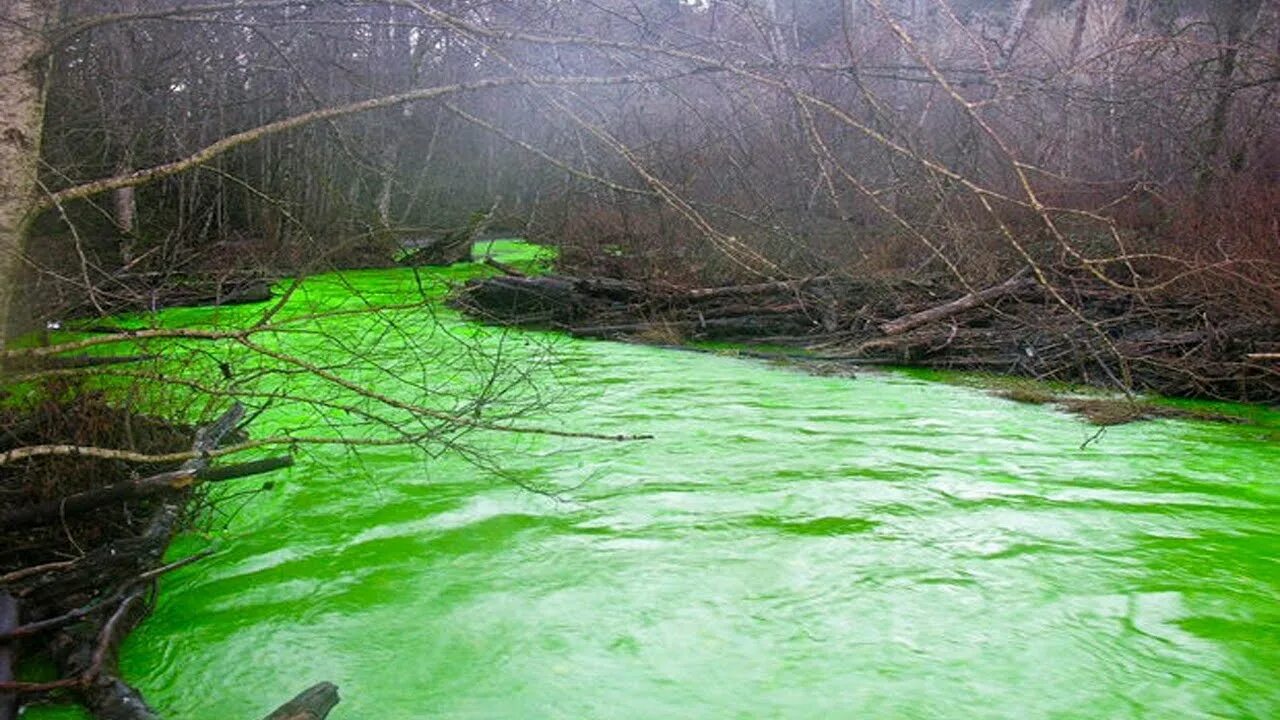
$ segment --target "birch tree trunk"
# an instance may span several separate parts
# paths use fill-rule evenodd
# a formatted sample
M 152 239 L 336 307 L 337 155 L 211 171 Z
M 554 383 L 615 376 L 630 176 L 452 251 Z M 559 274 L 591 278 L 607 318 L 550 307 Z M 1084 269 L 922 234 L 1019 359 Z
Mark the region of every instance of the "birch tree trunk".
M 44 98 L 42 73 L 38 59 L 45 49 L 44 29 L 55 19 L 57 0 L 6 0 L 7 9 L 0 11 L 0 352 L 4 349 L 12 319 L 13 300 L 25 232 L 35 200 L 37 164 L 40 150 Z

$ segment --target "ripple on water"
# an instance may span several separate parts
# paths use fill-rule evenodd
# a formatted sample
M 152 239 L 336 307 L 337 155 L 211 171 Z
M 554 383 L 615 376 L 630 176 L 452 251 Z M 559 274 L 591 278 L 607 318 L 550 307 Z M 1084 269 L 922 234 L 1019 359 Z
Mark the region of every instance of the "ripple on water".
M 1279 717 L 1280 617 L 1280 452 L 1237 428 L 1173 422 L 1114 428 L 1082 450 L 1095 429 L 1055 410 L 994 400 L 982 392 L 883 373 L 845 380 L 781 371 L 762 362 L 603 343 L 564 341 L 577 373 L 560 381 L 568 399 L 549 420 L 576 430 L 654 433 L 650 443 L 601 444 L 543 438 L 484 439 L 515 477 L 558 494 L 547 498 L 486 477 L 464 462 L 373 453 L 357 465 L 338 453 L 302 458 L 283 493 L 265 502 L 221 543 L 223 555 L 165 579 L 158 609 L 126 647 L 124 669 L 169 716 L 196 719 L 258 716 L 274 701 L 320 678 L 338 682 L 345 698 L 334 718 L 752 718 Z

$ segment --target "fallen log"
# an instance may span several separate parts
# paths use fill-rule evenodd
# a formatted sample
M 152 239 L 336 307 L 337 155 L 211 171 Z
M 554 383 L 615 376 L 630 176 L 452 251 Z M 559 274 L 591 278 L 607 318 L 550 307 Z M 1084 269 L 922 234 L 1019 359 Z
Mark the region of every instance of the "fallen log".
M 693 300 L 697 300 L 757 294 L 769 292 L 792 292 L 807 284 L 830 280 L 824 276 L 801 281 L 776 281 L 747 285 L 741 285 L 706 288 L 700 288 L 679 292 L 680 296 Z
M 72 674 L 82 679 L 79 693 L 82 703 L 97 718 L 104 720 L 159 720 L 159 716 L 147 705 L 140 692 L 120 678 L 118 668 L 118 651 L 124 639 L 147 614 L 144 588 L 138 588 L 122 599 L 99 629 L 93 622 L 82 623 L 58 635 L 54 652 L 63 668 L 73 670 Z M 158 538 L 162 545 L 168 544 Z
M 665 329 L 681 329 L 731 331 L 749 334 L 754 334 L 773 327 L 781 323 L 795 324 L 793 314 L 771 314 L 762 312 L 756 315 L 720 318 L 623 323 L 610 325 L 568 327 L 567 331 L 574 336 L 585 337 L 607 337 L 626 334 L 627 335 Z
M 611 301 L 628 303 L 643 299 L 646 294 L 646 289 L 639 283 L 611 278 L 599 277 L 575 279 L 573 284 L 575 291 L 594 298 L 603 298 Z
M 1025 273 L 1021 272 L 1013 277 L 999 284 L 980 291 L 973 292 L 950 302 L 898 318 L 880 325 L 880 330 L 886 335 L 898 335 L 921 326 L 944 319 L 1018 291 L 1035 286 L 1034 281 L 1024 277 Z
M 85 605 L 58 616 L 13 627 L 6 631 L 0 631 L 0 643 L 36 635 L 63 627 L 99 611 L 104 607 L 123 599 L 117 594 L 102 600 L 96 599 Z M 205 550 L 157 568 L 140 573 L 135 579 L 135 583 L 149 582 L 164 574 L 199 561 L 213 554 L 213 550 Z
M 491 278 L 481 282 L 471 281 L 456 295 L 454 302 L 468 311 L 503 322 L 527 322 L 525 318 L 535 316 L 561 322 L 570 322 L 583 313 L 583 304 L 590 299 L 577 289 L 573 278 L 550 275 L 535 277 L 522 277 L 508 276 Z
M 143 499 L 164 493 L 184 489 L 201 482 L 217 482 L 256 475 L 291 466 L 293 462 L 292 456 L 280 456 L 260 460 L 213 468 L 197 463 L 189 463 L 176 470 L 93 489 L 41 504 L 9 511 L 0 516 L 0 526 L 11 528 L 29 527 L 91 511 L 110 503 Z
M 7 621 L 0 607 L 0 648 L 12 645 L 14 640 L 49 633 L 48 649 L 62 679 L 41 683 L 17 682 L 0 667 L 0 693 L 21 694 L 25 699 L 54 691 L 71 691 L 92 716 L 101 720 L 159 720 L 159 715 L 147 705 L 141 694 L 119 676 L 117 651 L 125 638 L 147 614 L 157 577 L 207 555 L 199 554 L 165 565 L 164 554 L 184 515 L 191 483 L 256 474 L 290 464 L 289 458 L 273 458 L 211 469 L 209 454 L 231 435 L 244 416 L 245 409 L 238 402 L 214 422 L 197 430 L 191 447 L 194 457 L 173 471 L 84 492 L 61 501 L 51 519 L 48 515 L 49 507 L 26 508 L 24 512 L 54 520 L 64 519 L 67 507 L 82 513 L 111 501 L 161 493 L 142 534 L 126 536 L 99 547 L 71 564 L 49 563 L 5 575 L 7 584 L 0 598 L 20 596 L 25 606 L 42 609 L 26 626 Z M 296 716 L 300 718 L 323 717 L 329 706 L 323 692 L 314 706 L 321 714 Z M 8 525 L 9 513 L 0 520 Z
M 829 277 L 690 289 L 615 279 L 562 276 L 498 277 L 470 281 L 450 302 L 481 320 L 504 325 L 554 327 L 581 336 L 663 343 L 694 339 L 804 346 L 820 343 L 864 362 L 1000 371 L 1033 377 L 1115 386 L 1129 382 L 1134 390 L 1251 402 L 1273 402 L 1279 397 L 1280 321 L 1260 316 L 1229 319 L 1229 315 L 1206 315 L 1206 305 L 1188 300 L 1125 293 L 1090 276 L 1053 274 L 1048 278 L 1071 305 L 1045 302 L 1041 288 L 1025 271 L 985 289 L 957 288 L 946 279 L 924 283 L 892 279 Z
M 483 260 L 484 264 L 488 265 L 511 277 L 528 278 L 527 274 L 522 272 L 513 266 L 502 262 L 490 256 L 486 256 Z
M 412 244 L 412 250 L 398 261 L 401 265 L 413 267 L 428 266 L 447 266 L 470 259 L 472 251 L 472 243 L 468 235 L 460 234 L 425 240 Z
M 85 303 L 66 311 L 68 317 L 98 317 L 105 311 L 111 314 L 130 311 L 153 312 L 166 308 L 202 306 L 222 306 L 257 303 L 269 300 L 274 296 L 271 279 L 258 277 L 248 278 L 204 278 L 183 276 L 138 283 L 132 277 L 116 278 L 121 287 L 111 287 L 109 294 L 96 305 Z
M 6 359 L 3 364 L 3 371 L 13 373 L 28 373 L 59 370 L 71 370 L 143 362 L 155 360 L 158 356 L 153 354 L 139 354 L 123 356 L 62 356 Z

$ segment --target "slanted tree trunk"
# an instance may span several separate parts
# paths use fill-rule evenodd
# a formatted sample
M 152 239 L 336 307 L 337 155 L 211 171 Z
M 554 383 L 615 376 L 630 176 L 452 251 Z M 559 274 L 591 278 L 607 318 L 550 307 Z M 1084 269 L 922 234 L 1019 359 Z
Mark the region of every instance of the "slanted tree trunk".
M 14 289 L 19 271 L 23 240 L 35 200 L 37 163 L 39 155 L 43 114 L 43 75 L 38 60 L 45 48 L 44 30 L 54 18 L 57 10 L 57 0 L 5 0 L 0 10 L 0 350 L 4 349 L 12 319 Z
M 1068 65 L 1074 69 L 1075 64 L 1079 56 L 1088 19 L 1089 7 L 1089 0 L 1079 0 L 1079 2 L 1068 53 Z
M 1004 67 L 1011 63 L 1015 52 L 1024 35 L 1028 18 L 1033 5 L 1033 0 L 1018 0 L 1013 8 L 1008 27 L 1001 44 L 1000 66 Z

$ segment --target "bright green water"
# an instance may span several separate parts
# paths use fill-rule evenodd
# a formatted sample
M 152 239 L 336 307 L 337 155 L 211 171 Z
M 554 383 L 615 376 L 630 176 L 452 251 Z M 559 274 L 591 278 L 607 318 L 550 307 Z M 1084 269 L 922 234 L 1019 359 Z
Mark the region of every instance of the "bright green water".
M 653 441 L 621 444 L 527 438 L 487 440 L 505 468 L 523 481 L 564 490 L 559 500 L 523 491 L 449 455 L 431 459 L 407 450 L 309 451 L 272 492 L 255 498 L 225 533 L 181 540 L 180 552 L 215 546 L 219 555 L 164 579 L 157 610 L 125 646 L 124 671 L 170 719 L 253 719 L 315 680 L 335 681 L 344 698 L 332 718 L 1097 718 L 1280 717 L 1280 449 L 1255 428 L 1167 421 L 1116 427 L 1082 451 L 1094 429 L 1064 413 L 992 398 L 980 390 L 890 374 L 826 379 L 749 360 L 598 342 L 564 341 L 560 401 L 544 421 L 570 430 L 654 434 Z M 369 292 L 395 295 L 407 272 L 351 274 L 349 282 Z M 443 323 L 493 344 L 497 338 L 441 310 Z M 311 302 L 342 289 L 322 279 L 312 284 Z M 267 415 L 254 428 L 259 435 L 280 419 Z M 357 317 L 342 334 L 367 333 Z

